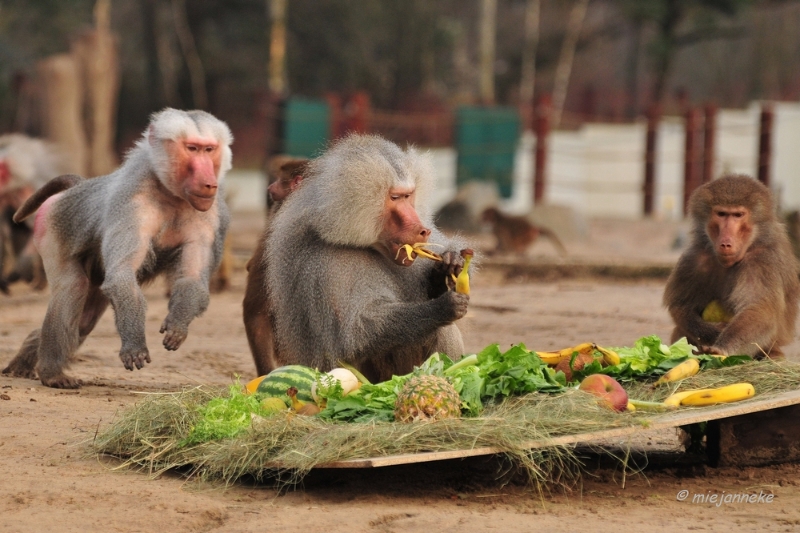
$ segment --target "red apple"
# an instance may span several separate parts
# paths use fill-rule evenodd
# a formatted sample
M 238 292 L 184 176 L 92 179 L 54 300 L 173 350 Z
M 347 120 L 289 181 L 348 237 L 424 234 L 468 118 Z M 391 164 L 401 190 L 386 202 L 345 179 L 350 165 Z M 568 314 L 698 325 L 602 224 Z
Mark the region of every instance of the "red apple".
M 593 374 L 587 377 L 579 384 L 579 389 L 597 396 L 601 399 L 601 403 L 616 411 L 625 411 L 628 403 L 628 395 L 624 388 L 613 378 L 604 374 Z

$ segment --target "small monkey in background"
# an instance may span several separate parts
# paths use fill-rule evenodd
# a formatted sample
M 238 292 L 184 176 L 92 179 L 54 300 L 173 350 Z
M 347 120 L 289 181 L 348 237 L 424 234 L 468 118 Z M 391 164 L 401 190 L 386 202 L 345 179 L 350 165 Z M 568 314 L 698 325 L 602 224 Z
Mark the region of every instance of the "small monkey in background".
M 734 175 L 720 178 L 698 187 L 690 198 L 688 209 L 693 223 L 691 242 L 669 277 L 664 295 L 664 303 L 675 323 L 672 342 L 684 336 L 703 353 L 726 355 L 742 354 L 757 357 L 782 357 L 781 347 L 793 340 L 800 295 L 799 267 L 788 238 L 785 226 L 778 221 L 772 197 L 767 187 L 748 176 Z M 711 303 L 722 312 L 712 318 L 708 310 Z
M 561 255 L 566 255 L 567 251 L 555 233 L 548 228 L 534 225 L 523 216 L 512 216 L 504 214 L 495 207 L 489 207 L 482 212 L 481 221 L 491 224 L 493 233 L 496 238 L 496 248 L 493 252 L 522 254 L 541 236 L 548 238 L 558 250 Z
M 226 124 L 206 112 L 166 109 L 153 115 L 147 130 L 116 171 L 108 175 L 87 180 L 74 176 L 56 177 L 32 195 L 13 217 L 19 222 L 37 210 L 33 238 L 42 258 L 53 291 L 42 327 L 30 333 L 3 373 L 30 378 L 38 377 L 44 385 L 59 388 L 79 388 L 81 381 L 64 373 L 72 355 L 91 332 L 110 302 L 122 344 L 119 355 L 126 369 L 142 368 L 150 359 L 145 336 L 146 301 L 140 286 L 164 272 L 173 281 L 168 312 L 160 328 L 166 350 L 176 350 L 186 339 L 190 322 L 206 310 L 209 302 L 209 278 L 219 262 L 230 215 L 218 190 L 231 164 L 232 135 Z
M 41 290 L 48 286 L 41 260 L 33 245 L 32 234 L 33 224 L 31 220 L 21 224 L 14 223 L 12 219 L 14 213 L 34 191 L 42 186 L 53 177 L 67 173 L 71 170 L 68 158 L 52 143 L 17 133 L 13 133 L 0 136 L 0 291 L 7 292 L 7 284 L 22 280 L 31 283 L 35 290 Z
M 370 381 L 381 381 L 410 372 L 436 350 L 458 359 L 463 353 L 463 340 L 455 322 L 466 314 L 470 297 L 447 289 L 446 279 L 462 270 L 464 260 L 457 251 L 463 248 L 457 241 L 448 241 L 431 225 L 430 198 L 433 176 L 429 160 L 412 148 L 405 150 L 380 137 L 369 135 L 349 135 L 307 165 L 302 183 L 286 200 L 273 219 L 266 245 L 266 287 L 273 326 L 276 364 L 302 364 L 328 371 L 343 360 L 357 367 Z M 440 245 L 441 263 L 419 258 L 409 262 L 402 245 L 428 242 Z
M 247 278 L 243 306 L 243 316 L 246 334 L 258 375 L 265 375 L 279 366 L 274 357 L 273 328 L 270 316 L 270 304 L 266 290 L 266 276 L 267 268 L 265 250 L 270 227 L 268 226 L 262 234 L 253 255 L 247 264 Z M 284 156 L 276 156 L 270 166 L 270 184 L 267 189 L 268 197 L 268 217 L 273 217 L 283 202 L 301 184 L 309 159 Z

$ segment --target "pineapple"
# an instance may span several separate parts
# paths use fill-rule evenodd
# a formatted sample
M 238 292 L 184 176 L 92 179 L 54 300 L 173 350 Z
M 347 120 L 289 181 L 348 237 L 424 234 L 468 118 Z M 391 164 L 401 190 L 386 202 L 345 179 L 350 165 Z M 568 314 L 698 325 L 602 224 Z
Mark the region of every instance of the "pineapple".
M 430 420 L 459 417 L 461 409 L 461 401 L 458 393 L 446 379 L 430 375 L 423 375 L 410 378 L 399 393 L 395 405 L 395 421 L 408 422 L 420 420 Z

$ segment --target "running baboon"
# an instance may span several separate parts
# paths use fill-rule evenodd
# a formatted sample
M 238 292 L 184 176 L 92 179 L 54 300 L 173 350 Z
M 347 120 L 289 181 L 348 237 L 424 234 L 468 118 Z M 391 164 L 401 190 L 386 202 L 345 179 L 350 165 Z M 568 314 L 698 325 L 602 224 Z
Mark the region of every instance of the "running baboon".
M 38 208 L 33 237 L 44 261 L 45 269 L 53 291 L 42 327 L 32 332 L 3 373 L 32 378 L 37 374 L 43 385 L 60 388 L 78 388 L 81 381 L 64 373 L 71 356 L 92 330 L 108 305 L 112 305 L 122 344 L 119 355 L 126 369 L 142 368 L 150 359 L 145 336 L 146 301 L 139 286 L 164 272 L 173 280 L 168 314 L 160 328 L 166 350 L 176 350 L 186 338 L 190 322 L 206 310 L 209 300 L 208 279 L 219 261 L 229 216 L 218 189 L 231 164 L 231 134 L 226 124 L 205 112 L 168 109 L 153 115 L 149 127 L 119 169 L 109 175 L 85 181 L 74 175 L 57 177 L 35 193 L 15 214 L 15 221 L 22 220 Z
M 560 240 L 554 232 L 548 228 L 534 225 L 524 217 L 506 215 L 494 207 L 489 207 L 482 212 L 481 217 L 482 221 L 489 223 L 496 238 L 496 247 L 494 252 L 523 254 L 536 240 L 540 235 L 549 239 L 562 255 L 566 255 L 566 250 Z
M 447 242 L 430 224 L 429 189 L 433 182 L 430 162 L 413 148 L 405 150 L 377 136 L 351 135 L 308 164 L 303 184 L 288 198 L 273 220 L 267 243 L 267 287 L 275 338 L 275 359 L 278 364 L 300 363 L 327 371 L 343 360 L 357 367 L 371 380 L 386 380 L 394 374 L 406 374 L 436 350 L 456 358 L 462 356 L 463 344 L 460 333 L 454 322 L 465 315 L 470 297 L 447 290 L 446 279 L 460 271 L 463 263 L 455 242 Z M 430 241 L 429 246 L 441 245 L 441 263 L 421 258 L 409 262 L 401 245 Z
M 793 254 L 784 225 L 778 221 L 770 191 L 761 183 L 747 176 L 735 175 L 717 179 L 698 188 L 689 199 L 689 210 L 693 223 L 690 246 L 680 258 L 668 279 L 663 301 L 676 325 L 672 335 L 672 342 L 684 336 L 703 353 L 726 355 L 739 354 L 778 357 L 782 355 L 780 347 L 793 339 L 800 292 L 797 261 Z M 715 300 L 724 312 L 723 322 L 703 320 L 704 310 Z
M 267 269 L 265 252 L 269 226 L 267 226 L 259 239 L 256 249 L 247 264 L 247 279 L 243 305 L 243 316 L 246 334 L 258 375 L 265 375 L 279 366 L 275 360 L 273 346 L 273 330 L 270 318 L 270 307 L 266 289 L 266 275 Z M 268 217 L 272 217 L 288 195 L 292 193 L 301 183 L 308 159 L 281 156 L 278 163 L 270 171 L 270 184 L 268 188 L 269 202 Z

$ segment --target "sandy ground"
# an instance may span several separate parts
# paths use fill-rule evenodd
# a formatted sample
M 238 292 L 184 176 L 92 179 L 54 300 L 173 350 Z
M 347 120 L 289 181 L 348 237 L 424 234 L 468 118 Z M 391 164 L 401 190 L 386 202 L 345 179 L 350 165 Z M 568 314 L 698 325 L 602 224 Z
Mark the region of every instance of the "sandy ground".
M 666 463 L 624 476 L 620 467 L 587 465 L 587 474 L 570 490 L 539 496 L 521 484 L 499 482 L 495 464 L 480 459 L 377 469 L 313 473 L 298 490 L 279 493 L 271 487 L 240 484 L 225 489 L 185 482 L 176 472 L 155 479 L 142 472 L 117 470 L 118 462 L 87 455 L 87 442 L 121 410 L 137 401 L 143 393 L 175 390 L 194 383 L 227 384 L 237 375 L 245 379 L 255 377 L 240 314 L 245 275 L 242 268 L 260 222 L 252 217 L 234 221 L 234 245 L 239 263 L 231 290 L 213 296 L 208 312 L 192 324 L 187 342 L 176 352 L 167 352 L 160 344 L 159 326 L 166 313 L 167 301 L 159 284 L 148 288 L 147 334 L 153 362 L 140 371 L 126 372 L 116 354 L 120 343 L 109 311 L 79 352 L 70 372 L 88 383 L 78 392 L 48 389 L 36 381 L 0 376 L 0 532 L 76 531 L 168 532 L 239 531 L 413 532 L 418 531 L 557 531 L 587 529 L 598 532 L 707 530 L 712 531 L 800 531 L 800 466 L 795 464 L 743 469 L 712 469 L 700 464 Z M 534 349 L 555 349 L 588 340 L 607 345 L 628 345 L 644 334 L 668 337 L 672 325 L 661 303 L 664 280 L 633 282 L 594 279 L 506 283 L 488 268 L 474 278 L 470 311 L 460 324 L 469 352 L 496 341 L 503 346 L 521 342 Z M 672 261 L 679 252 L 669 247 L 679 227 L 665 223 L 626 224 L 595 222 L 587 241 L 568 243 L 572 260 Z M 5 366 L 29 331 L 41 324 L 49 295 L 16 285 L 12 296 L 0 298 L 0 365 Z M 761 495 L 761 503 L 698 503 L 699 496 L 715 493 Z M 639 437 L 639 445 L 663 449 L 678 442 L 673 433 Z M 547 244 L 537 244 L 527 259 L 562 261 Z M 800 342 L 796 341 L 786 349 L 789 359 L 800 360 Z

